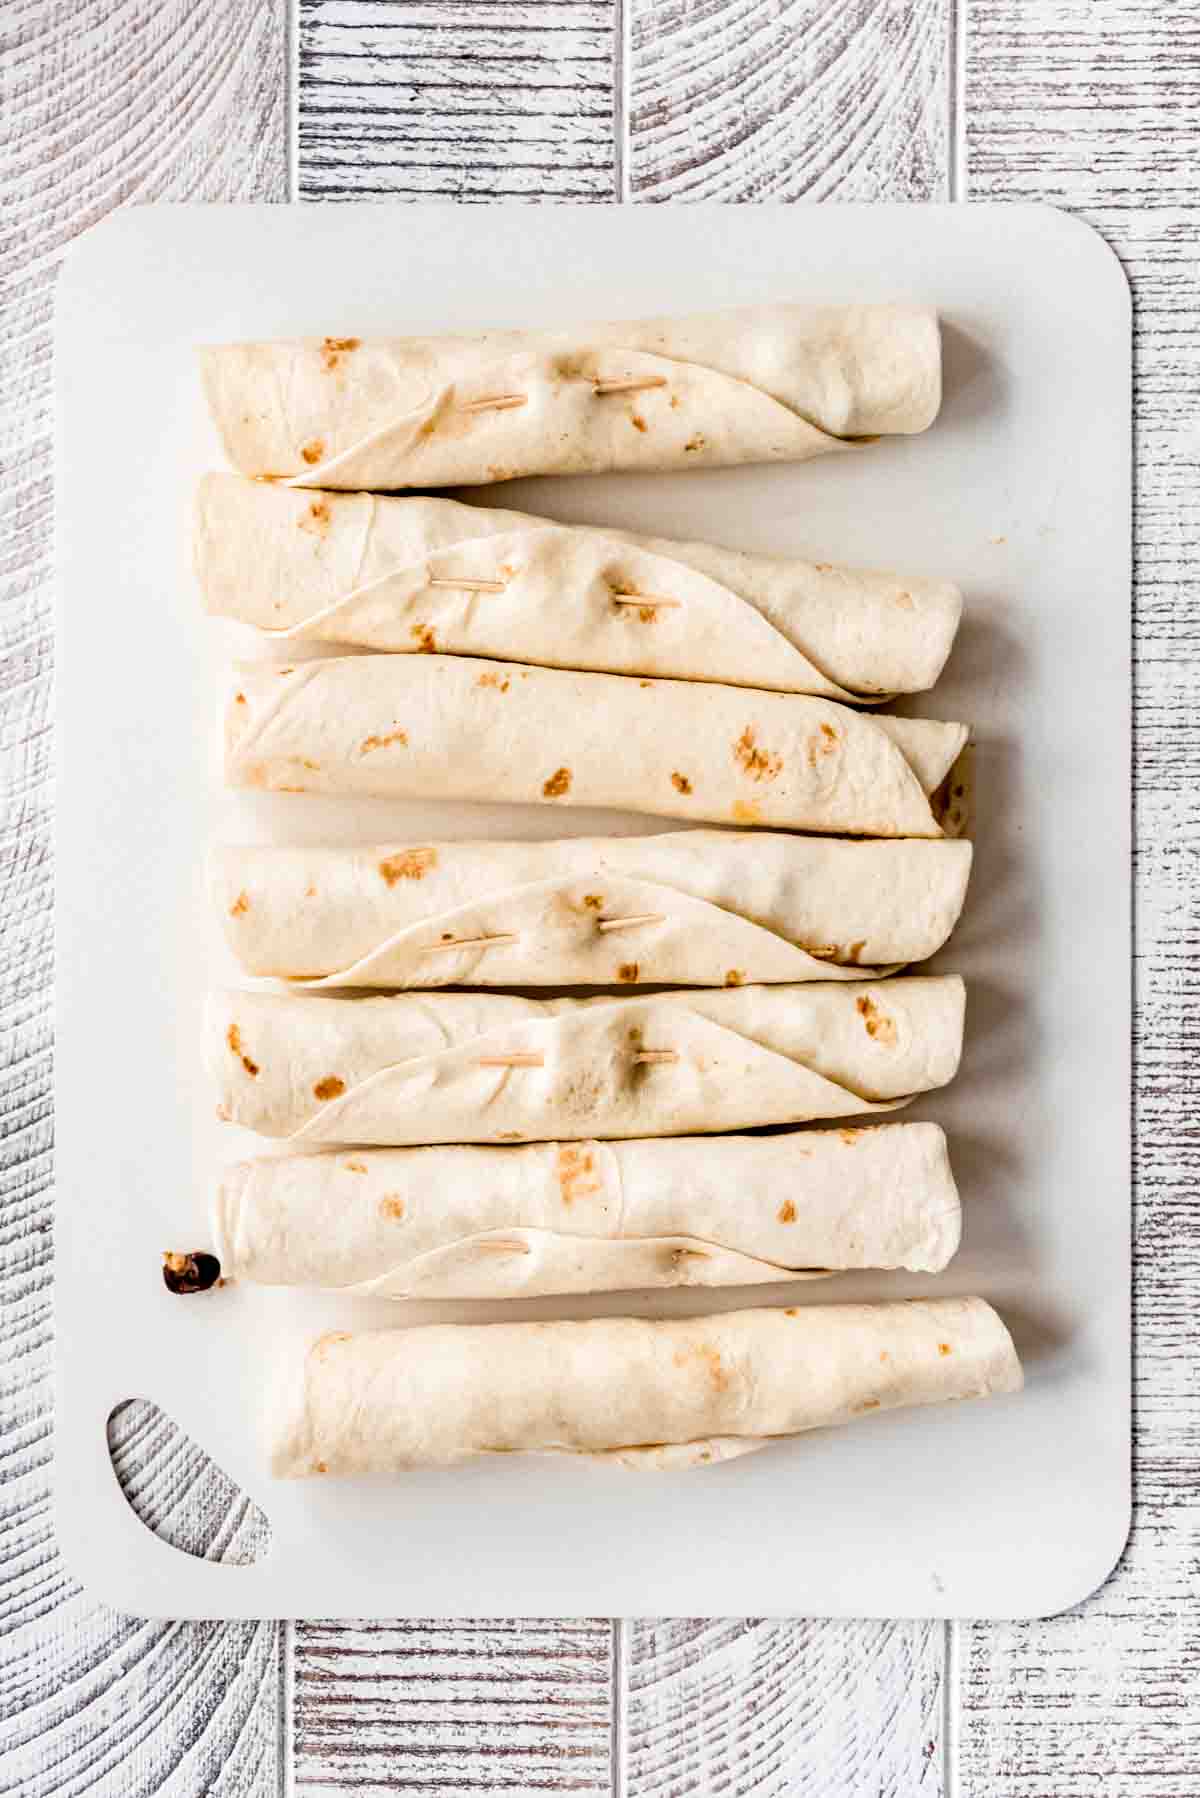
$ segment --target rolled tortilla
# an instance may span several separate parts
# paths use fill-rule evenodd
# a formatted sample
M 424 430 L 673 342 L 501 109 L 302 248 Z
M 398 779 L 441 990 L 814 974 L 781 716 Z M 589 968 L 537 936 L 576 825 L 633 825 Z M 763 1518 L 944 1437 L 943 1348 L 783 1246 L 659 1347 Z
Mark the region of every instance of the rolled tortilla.
M 696 830 L 639 838 L 383 845 L 365 848 L 249 847 L 218 849 L 210 859 L 210 891 L 229 943 L 245 971 L 333 987 L 413 987 L 655 984 L 708 986 L 851 979 L 928 957 L 947 939 L 962 908 L 973 853 L 968 841 L 864 841 Z
M 230 785 L 284 791 L 413 796 L 609 807 L 701 820 L 866 836 L 937 838 L 945 833 L 930 802 L 966 743 L 965 725 L 854 712 L 829 700 L 722 686 L 573 673 L 458 657 L 376 655 L 290 664 L 256 663 L 237 668 L 225 719 L 226 777 Z
M 603 1456 L 634 1468 L 681 1468 L 729 1458 L 785 1437 L 885 1410 L 1017 1392 L 1024 1382 L 1013 1342 L 997 1313 L 980 1297 L 750 1310 L 710 1317 L 663 1320 L 627 1318 L 472 1326 L 444 1325 L 357 1335 L 327 1334 L 286 1370 L 285 1391 L 271 1418 L 271 1472 L 277 1477 L 344 1476 L 453 1465 L 476 1455 L 524 1452 Z
M 685 992 L 626 999 L 539 1000 L 499 994 L 455 993 L 348 998 L 237 991 L 213 994 L 206 1011 L 205 1050 L 223 1115 L 260 1133 L 306 1144 L 394 1145 L 673 1136 L 859 1115 L 890 1109 L 953 1078 L 960 1057 L 965 995 L 961 978 L 944 975 L 858 983 Z
M 797 461 L 883 434 L 923 432 L 937 415 L 941 397 L 940 337 L 935 313 L 912 306 L 860 305 L 844 307 L 763 306 L 673 318 L 582 325 L 561 330 L 493 331 L 472 335 L 363 340 L 355 337 L 231 344 L 200 349 L 201 369 L 208 402 L 230 461 L 246 475 L 287 477 L 304 486 L 374 490 L 471 485 L 534 474 L 679 469 L 764 461 Z
M 943 1131 L 931 1122 L 860 1129 L 810 1130 L 773 1136 L 541 1144 L 524 1147 L 438 1146 L 260 1158 L 230 1166 L 217 1179 L 212 1203 L 213 1246 L 225 1278 L 383 1298 L 502 1298 L 628 1289 L 749 1284 L 860 1267 L 940 1272 L 959 1246 L 960 1210 Z
M 432 640 L 444 651 L 554 667 L 711 681 L 865 701 L 932 687 L 946 661 L 961 615 L 961 594 L 946 582 L 789 561 L 605 530 L 563 526 L 544 519 L 441 499 L 298 492 L 230 475 L 209 475 L 200 483 L 194 557 L 206 608 L 279 637 L 347 644 L 388 652 L 416 652 Z

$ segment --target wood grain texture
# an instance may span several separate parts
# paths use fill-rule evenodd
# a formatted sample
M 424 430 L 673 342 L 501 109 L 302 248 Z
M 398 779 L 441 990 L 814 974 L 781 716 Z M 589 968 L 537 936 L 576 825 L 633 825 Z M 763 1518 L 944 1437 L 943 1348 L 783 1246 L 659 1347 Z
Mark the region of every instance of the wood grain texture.
M 625 1790 L 634 1798 L 705 1798 L 717 1793 L 742 1798 L 941 1798 L 944 1625 L 902 1623 L 774 1622 L 731 1620 L 630 1623 L 625 1700 Z
M 616 196 L 614 145 L 614 0 L 299 0 L 300 36 L 299 140 L 300 194 L 303 199 L 576 202 L 611 200 Z
M 0 175 L 6 231 L 0 245 L 0 467 L 0 687 L 5 715 L 0 750 L 0 917 L 0 1321 L 5 1351 L 0 1387 L 0 1490 L 5 1529 L 0 1656 L 0 1744 L 3 1788 L 33 1798 L 76 1794 L 263 1795 L 278 1790 L 278 1632 L 273 1626 L 136 1623 L 92 1606 L 67 1577 L 56 1557 L 47 1492 L 50 1450 L 51 1062 L 51 463 L 50 318 L 55 271 L 69 241 L 119 203 L 149 198 L 270 199 L 287 195 L 283 0 L 213 0 L 201 9 L 184 0 L 9 0 L 0 48 Z M 243 1535 L 225 1502 L 183 1501 L 199 1467 L 180 1461 L 172 1433 L 131 1412 L 118 1432 L 118 1449 L 147 1506 L 210 1553 Z M 103 1194 L 78 1195 L 102 1219 Z
M 1134 0 L 973 0 L 967 74 L 967 170 L 971 198 L 1042 199 L 1082 211 L 1120 253 L 1134 289 L 1137 416 L 1135 642 L 1135 1523 L 1117 1573 L 1087 1602 L 1058 1620 L 961 1628 L 960 1790 L 964 1798 L 1076 1798 L 1100 1792 L 1119 1798 L 1200 1795 L 1200 1611 L 1196 1596 L 1196 1545 L 1200 1516 L 1200 1410 L 1194 1294 L 1200 1269 L 1200 1216 L 1195 1199 L 1200 1157 L 1192 1120 L 1199 1100 L 1200 902 L 1197 897 L 1200 773 L 1197 643 L 1200 639 L 1200 267 L 1200 117 L 1196 105 L 1200 18 L 1190 4 L 1139 5 Z
M 632 199 L 650 201 L 930 200 L 947 197 L 952 0 L 627 0 L 631 10 L 629 186 Z
M 306 1794 L 352 1790 L 362 1798 L 398 1791 L 425 1796 L 482 1792 L 609 1794 L 613 1633 L 606 1620 L 555 1621 L 426 1622 L 297 1625 L 294 1661 L 296 1784 Z

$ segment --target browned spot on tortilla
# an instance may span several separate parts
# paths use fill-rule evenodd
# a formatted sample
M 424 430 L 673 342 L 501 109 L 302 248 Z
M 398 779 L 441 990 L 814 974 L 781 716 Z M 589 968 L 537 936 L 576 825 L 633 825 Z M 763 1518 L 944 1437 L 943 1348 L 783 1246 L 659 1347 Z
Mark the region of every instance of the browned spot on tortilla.
M 222 1104 L 218 1104 L 215 1109 L 216 1116 L 221 1121 L 231 1121 L 231 1114 L 227 1108 Z
M 855 1413 L 869 1411 L 880 1407 L 881 1401 L 878 1399 L 867 1399 L 851 1408 Z
M 641 689 L 649 689 L 653 687 L 654 683 L 649 680 L 642 680 L 638 683 Z
M 335 1075 L 330 1075 L 324 1077 L 313 1085 L 314 1097 L 323 1102 L 332 1100 L 344 1093 L 346 1089 L 344 1080 Z
M 478 678 L 476 685 L 482 688 L 497 688 L 501 693 L 505 693 L 509 690 L 511 682 L 508 676 L 502 677 L 494 672 L 488 671 L 481 674 Z
M 678 409 L 679 401 L 677 394 L 672 394 L 669 401 L 670 409 Z
M 864 1134 L 862 1130 L 848 1127 L 839 1129 L 838 1134 L 842 1142 L 851 1145 L 856 1144 Z
M 754 802 L 739 800 L 734 803 L 731 814 L 734 821 L 746 824 L 755 824 L 761 821 L 761 808 Z
M 881 1364 L 887 1364 L 890 1360 L 890 1355 L 888 1351 L 885 1350 L 880 1352 L 879 1359 Z
M 301 785 L 279 783 L 275 790 L 286 793 L 302 793 L 306 791 L 305 787 Z
M 787 1199 L 782 1205 L 777 1213 L 778 1221 L 785 1224 L 794 1223 L 797 1214 L 794 1202 Z
M 322 538 L 326 533 L 331 521 L 331 513 L 328 503 L 323 500 L 312 500 L 305 513 L 298 522 L 298 529 Z
M 353 337 L 339 338 L 326 336 L 321 347 L 321 358 L 324 369 L 329 372 L 336 368 L 342 354 L 349 353 L 360 347 L 360 339 Z
M 294 665 L 286 665 L 277 669 L 277 674 L 282 677 L 286 677 L 295 672 Z
M 497 1133 L 497 1141 L 505 1141 L 514 1142 L 523 1140 L 523 1133 L 519 1131 L 506 1131 Z
M 773 752 L 758 747 L 756 741 L 756 728 L 751 723 L 733 745 L 733 756 L 745 774 L 755 781 L 774 780 L 782 770 L 783 764 L 782 758 Z
M 693 788 L 690 779 L 679 771 L 673 771 L 671 775 L 671 781 L 674 788 L 682 795 L 691 795 Z
M 367 1165 L 358 1160 L 351 1159 L 346 1161 L 343 1165 L 345 1170 L 351 1172 L 358 1174 L 364 1174 L 368 1172 Z
M 359 751 L 360 755 L 365 755 L 381 748 L 385 748 L 397 743 L 403 746 L 407 746 L 408 740 L 406 732 L 399 727 L 384 736 L 372 735 L 363 740 Z
M 588 894 L 584 896 L 583 902 L 584 906 L 590 909 L 599 910 L 603 908 L 603 896 L 598 894 Z
M 321 767 L 319 763 L 308 758 L 301 758 L 302 766 L 311 771 L 319 771 Z
M 894 1046 L 897 1040 L 897 1033 L 894 1019 L 882 1012 L 870 995 L 862 995 L 856 1001 L 856 1007 L 863 1019 L 868 1035 L 883 1046 Z
M 542 793 L 545 798 L 552 799 L 564 796 L 569 790 L 571 782 L 571 774 L 569 768 L 561 767 L 543 783 Z
M 645 623 L 655 623 L 658 619 L 658 609 L 652 606 L 643 606 L 638 609 L 638 613 L 639 621 Z
M 738 987 L 744 983 L 745 975 L 743 970 L 733 968 L 726 971 L 723 984 L 727 987 Z
M 826 959 L 833 960 L 837 958 L 839 953 L 839 946 L 835 944 L 813 945 L 808 951 L 813 958 L 825 960 Z
M 840 734 L 834 727 L 825 722 L 821 722 L 818 733 L 809 738 L 807 746 L 807 758 L 810 766 L 815 768 L 823 757 L 834 753 L 841 741 Z
M 901 609 L 908 611 L 912 611 L 915 607 L 915 603 L 911 594 L 907 591 L 900 591 L 895 596 L 894 603 Z
M 851 964 L 857 964 L 866 945 L 866 938 L 855 942 L 850 945 L 847 954 L 847 961 Z
M 245 915 L 249 908 L 249 899 L 247 893 L 243 890 L 238 894 L 230 908 L 230 916 L 235 917 Z
M 319 1339 L 314 1346 L 313 1352 L 315 1359 L 324 1360 L 330 1346 L 350 1339 L 350 1333 L 342 1331 L 328 1332 Z
M 703 434 L 696 432 L 687 442 L 684 447 L 686 453 L 696 453 L 702 451 L 706 446 L 706 440 Z
M 386 1194 L 380 1201 L 378 1208 L 380 1216 L 398 1221 L 403 1217 L 405 1210 L 404 1202 L 399 1196 L 392 1194 Z
M 310 884 L 305 890 L 305 897 L 312 898 L 317 896 L 317 888 L 313 885 Z
M 244 705 L 248 704 L 245 693 L 239 691 L 235 697 L 235 704 Z
M 325 445 L 323 440 L 314 438 L 301 445 L 300 452 L 303 461 L 310 466 L 318 464 L 322 459 L 325 453 Z
M 791 1317 L 794 1317 L 800 1315 L 797 1307 L 790 1307 L 785 1309 L 784 1315 Z
M 719 1352 L 714 1346 L 705 1344 L 701 1346 L 698 1352 L 708 1364 L 711 1381 L 718 1391 L 726 1390 L 730 1382 L 730 1375 L 723 1365 Z
M 636 429 L 640 432 L 645 433 L 648 427 L 643 416 L 636 412 L 631 415 L 631 422 Z
M 814 565 L 816 571 L 822 573 L 830 573 L 834 571 L 834 566 L 827 563 L 818 563 Z
M 593 1151 L 574 1144 L 564 1144 L 559 1147 L 557 1157 L 557 1174 L 563 1204 L 568 1207 L 577 1199 L 593 1196 L 602 1190 L 602 1183 L 596 1174 Z
M 638 962 L 629 962 L 620 965 L 618 969 L 618 980 L 623 983 L 637 983 L 640 970 Z
M 432 627 L 426 623 L 418 621 L 410 627 L 410 636 L 417 642 L 419 653 L 437 653 L 437 645 L 435 635 Z
M 378 870 L 390 888 L 401 880 L 420 880 L 437 865 L 437 849 L 431 845 L 408 849 L 386 858 L 378 864 Z
M 227 1035 L 227 1043 L 232 1053 L 239 1058 L 244 1069 L 251 1078 L 256 1078 L 259 1072 L 259 1066 L 244 1052 L 239 1027 L 235 1023 L 230 1025 Z
M 943 1357 L 948 1356 L 953 1352 L 950 1344 L 946 1342 L 939 1342 L 938 1347 L 939 1355 Z

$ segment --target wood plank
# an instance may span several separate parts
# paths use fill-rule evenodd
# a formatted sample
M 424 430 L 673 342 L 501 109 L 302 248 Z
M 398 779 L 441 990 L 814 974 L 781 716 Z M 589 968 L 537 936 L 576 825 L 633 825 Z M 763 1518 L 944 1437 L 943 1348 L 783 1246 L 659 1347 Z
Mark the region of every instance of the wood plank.
M 942 1787 L 943 1624 L 730 1620 L 630 1623 L 624 1763 L 630 1798 L 707 1798 L 718 1792 L 730 1798 L 907 1798 L 939 1798 Z
M 54 1549 L 48 1494 L 51 1418 L 50 828 L 52 507 L 50 329 L 53 280 L 64 248 L 81 230 L 127 199 L 284 199 L 287 189 L 283 0 L 220 0 L 200 10 L 182 0 L 111 7 L 96 0 L 17 0 L 5 11 L 5 57 L 0 63 L 0 162 L 8 234 L 0 251 L 0 324 L 6 351 L 0 382 L 0 438 L 7 472 L 0 498 L 0 678 L 5 723 L 0 832 L 0 906 L 5 928 L 0 960 L 0 1322 L 6 1354 L 1 1397 L 0 1489 L 6 1526 L 0 1652 L 0 1738 L 5 1750 L 5 1785 L 29 1798 L 78 1793 L 274 1793 L 278 1788 L 279 1634 L 274 1626 L 141 1624 L 92 1606 L 65 1574 Z M 182 1502 L 198 1464 L 180 1457 L 172 1433 L 130 1412 L 118 1437 L 120 1453 L 153 1516 L 169 1501 L 175 1527 L 203 1552 L 243 1543 L 245 1533 L 224 1504 Z
M 608 201 L 615 197 L 614 116 L 614 0 L 300 0 L 299 187 L 301 198 L 564 202 Z
M 296 1786 L 308 1795 L 352 1790 L 362 1798 L 398 1791 L 430 1796 L 484 1792 L 605 1794 L 610 1790 L 612 1631 L 606 1620 L 330 1624 L 308 1623 L 296 1625 L 294 1668 Z
M 1196 483 L 1200 399 L 1199 116 L 1196 105 L 1200 16 L 1177 0 L 1150 8 L 1125 0 L 973 0 L 967 78 L 967 173 L 971 198 L 1043 199 L 1082 210 L 1121 254 L 1134 286 L 1138 413 L 1134 608 L 1136 748 L 1135 1291 L 1135 1525 L 1121 1566 L 1098 1594 L 1062 1618 L 1013 1625 L 967 1626 L 961 1632 L 960 1790 L 966 1798 L 1078 1798 L 1101 1790 L 1125 1798 L 1200 1795 L 1200 1619 L 1195 1602 L 1195 1544 L 1200 1515 L 1200 1401 L 1194 1377 L 1197 1333 L 1191 1294 L 1200 1271 L 1200 1215 L 1195 1204 L 1200 1152 L 1185 1123 L 1200 1100 L 1200 1069 L 1195 1052 L 1200 976 L 1200 907 L 1197 902 L 1200 747 L 1196 645 L 1200 637 L 1200 503 Z
M 770 0 L 627 0 L 631 10 L 629 191 L 632 199 L 652 201 L 928 200 L 948 197 L 953 0 Z

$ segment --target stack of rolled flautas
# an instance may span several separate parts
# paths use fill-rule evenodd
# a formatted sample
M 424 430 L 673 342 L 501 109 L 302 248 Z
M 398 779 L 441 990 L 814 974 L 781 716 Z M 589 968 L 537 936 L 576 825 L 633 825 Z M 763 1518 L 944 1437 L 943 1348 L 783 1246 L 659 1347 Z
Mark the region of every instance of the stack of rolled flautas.
M 227 1277 L 404 1300 L 750 1285 L 864 1268 L 940 1272 L 959 1243 L 959 1205 L 943 1133 L 935 1123 L 859 1123 L 946 1084 L 959 1066 L 965 993 L 959 978 L 903 973 L 943 945 L 961 912 L 969 871 L 964 725 L 892 716 L 875 707 L 934 684 L 952 647 L 962 600 L 947 581 L 777 559 L 426 497 L 394 497 L 400 488 L 472 485 L 527 474 L 657 470 L 802 458 L 928 427 L 941 399 L 938 323 L 918 307 L 782 308 L 475 337 L 227 345 L 203 351 L 204 387 L 236 473 L 206 477 L 198 495 L 195 562 L 206 609 L 285 647 L 233 671 L 223 719 L 226 781 L 267 791 L 605 807 L 723 828 L 540 842 L 373 841 L 358 847 L 221 846 L 210 861 L 212 903 L 243 972 L 286 984 L 212 995 L 204 1042 L 222 1116 L 286 1147 L 219 1173 L 213 1204 L 214 1248 Z M 699 1319 L 448 1326 L 322 1340 L 294 1371 L 272 1461 L 280 1475 L 396 1470 L 490 1452 L 559 1452 L 664 1468 L 724 1460 L 779 1437 L 891 1407 L 1016 1389 L 1021 1373 L 1005 1327 L 981 1299 L 749 1311 Z

